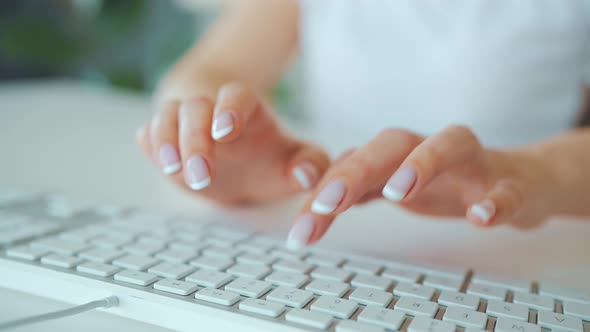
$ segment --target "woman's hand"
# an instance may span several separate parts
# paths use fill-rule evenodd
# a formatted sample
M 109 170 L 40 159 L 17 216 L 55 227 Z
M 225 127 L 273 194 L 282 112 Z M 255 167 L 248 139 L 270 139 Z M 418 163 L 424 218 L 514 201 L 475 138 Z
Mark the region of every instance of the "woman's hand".
M 459 126 L 452 126 L 435 135 L 427 138 L 404 130 L 386 129 L 367 144 L 342 156 L 327 171 L 305 205 L 304 209 L 296 220 L 287 240 L 287 246 L 294 249 L 316 242 L 323 236 L 334 219 L 353 205 L 384 196 L 389 200 L 417 213 L 441 216 L 461 216 L 466 214 L 468 220 L 478 226 L 490 226 L 502 224 L 510 224 L 518 228 L 531 228 L 541 223 L 548 215 L 549 200 L 545 195 L 551 188 L 549 171 L 545 170 L 539 153 L 532 149 L 525 150 L 499 151 L 487 149 L 481 146 L 477 138 L 469 129 Z
M 216 102 L 206 96 L 215 94 L 192 92 L 194 97 L 166 101 L 148 123 L 139 130 L 137 135 L 139 144 L 143 151 L 161 169 L 162 173 L 181 186 L 222 203 L 234 204 L 270 201 L 299 191 L 311 189 L 315 185 L 329 165 L 329 158 L 322 149 L 289 136 L 279 125 L 276 119 L 255 93 L 238 83 L 222 85 L 218 92 Z

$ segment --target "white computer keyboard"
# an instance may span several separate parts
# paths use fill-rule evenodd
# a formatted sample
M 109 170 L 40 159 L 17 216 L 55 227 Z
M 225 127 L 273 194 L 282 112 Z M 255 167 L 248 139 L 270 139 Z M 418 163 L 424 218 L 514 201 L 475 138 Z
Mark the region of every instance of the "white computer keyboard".
M 300 330 L 337 331 L 468 331 L 531 332 L 544 330 L 590 332 L 590 292 L 550 286 L 524 280 L 475 273 L 467 269 L 454 269 L 408 264 L 311 249 L 298 252 L 285 251 L 281 240 L 215 223 L 206 224 L 184 217 L 156 217 L 135 212 L 82 204 L 69 204 L 68 200 L 21 194 L 0 194 L 0 287 L 7 287 L 76 303 L 109 295 L 118 295 L 122 306 L 108 310 L 117 314 L 178 330 L 241 330 L 296 331 Z

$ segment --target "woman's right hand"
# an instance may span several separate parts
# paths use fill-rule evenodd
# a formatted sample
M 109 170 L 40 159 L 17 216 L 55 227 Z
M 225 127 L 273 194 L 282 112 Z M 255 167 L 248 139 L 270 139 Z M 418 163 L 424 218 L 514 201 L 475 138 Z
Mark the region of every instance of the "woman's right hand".
M 162 173 L 182 187 L 221 203 L 232 204 L 259 203 L 273 200 L 314 187 L 329 165 L 329 157 L 323 149 L 292 137 L 282 129 L 274 115 L 254 92 L 239 83 L 229 83 L 219 88 L 216 102 L 205 94 L 193 93 L 193 97 L 169 100 L 160 104 L 158 112 L 138 131 L 137 138 L 142 151 L 161 169 Z

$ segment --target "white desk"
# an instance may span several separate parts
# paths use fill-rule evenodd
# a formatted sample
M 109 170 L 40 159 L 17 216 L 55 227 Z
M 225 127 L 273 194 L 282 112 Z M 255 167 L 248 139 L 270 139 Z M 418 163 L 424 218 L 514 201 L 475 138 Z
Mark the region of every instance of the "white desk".
M 135 129 L 147 118 L 150 111 L 149 100 L 140 96 L 80 86 L 70 82 L 46 82 L 36 84 L 0 85 L 0 147 L 1 159 L 0 185 L 24 190 L 58 192 L 76 198 L 92 201 L 146 207 L 155 212 L 186 213 L 205 213 L 213 207 L 180 191 L 167 182 L 141 155 L 134 143 Z M 353 209 L 340 218 L 320 245 L 382 257 L 455 266 L 468 266 L 478 270 L 506 274 L 590 289 L 590 221 L 554 221 L 537 231 L 522 233 L 511 229 L 477 230 L 461 220 L 450 221 L 432 220 L 407 214 L 385 203 L 378 203 Z M 292 217 L 301 203 L 300 199 L 258 209 L 228 211 L 242 216 L 250 227 L 285 235 Z M 108 326 L 118 330 L 154 331 L 158 328 L 96 312 L 52 323 L 51 330 L 104 330 Z M 0 308 L 0 320 L 57 309 L 57 302 L 0 289 Z M 47 331 L 48 324 L 27 327 L 27 331 Z

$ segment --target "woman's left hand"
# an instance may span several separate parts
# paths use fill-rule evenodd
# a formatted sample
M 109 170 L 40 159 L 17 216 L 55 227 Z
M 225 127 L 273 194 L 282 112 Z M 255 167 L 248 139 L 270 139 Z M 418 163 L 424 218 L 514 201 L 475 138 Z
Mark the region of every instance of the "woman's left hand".
M 436 135 L 425 137 L 401 129 L 386 129 L 364 146 L 347 153 L 336 160 L 317 185 L 295 222 L 287 240 L 287 247 L 294 249 L 316 242 L 323 236 L 335 218 L 353 205 L 384 197 L 413 212 L 438 216 L 467 216 L 467 220 L 478 226 L 488 227 L 507 223 L 519 229 L 527 229 L 541 224 L 550 213 L 547 209 L 550 204 L 551 175 L 542 162 L 542 155 L 534 147 L 502 151 L 483 148 L 470 129 L 460 126 L 450 126 Z

